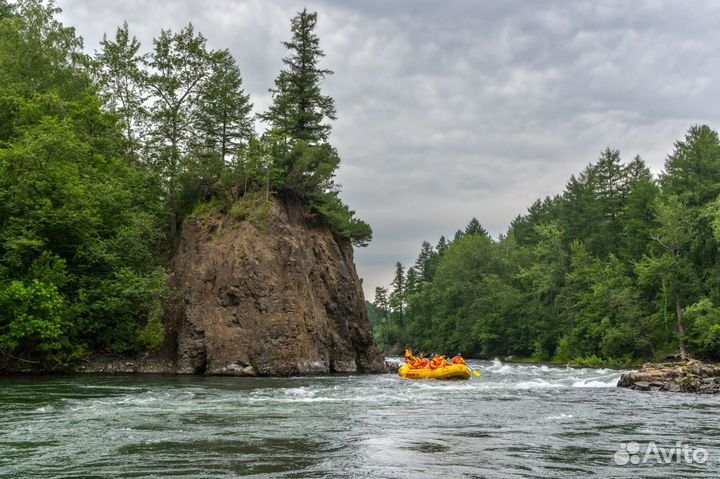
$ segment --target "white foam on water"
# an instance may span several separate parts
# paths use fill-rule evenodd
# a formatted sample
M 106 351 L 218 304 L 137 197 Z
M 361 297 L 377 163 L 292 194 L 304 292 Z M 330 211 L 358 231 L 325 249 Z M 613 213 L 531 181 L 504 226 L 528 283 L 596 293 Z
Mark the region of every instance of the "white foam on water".
M 583 379 L 573 382 L 572 387 L 585 388 L 609 388 L 616 387 L 618 381 L 621 376 L 614 376 L 613 378 L 606 380 L 602 380 L 598 378 L 592 379 L 594 378 Z
M 497 374 L 505 375 L 513 373 L 513 366 L 502 363 L 498 358 L 493 358 L 492 365 L 484 369 L 490 372 Z
M 563 414 L 553 416 L 549 416 L 545 418 L 546 420 L 551 421 L 557 421 L 570 419 L 574 418 L 574 415 L 561 413 Z
M 35 413 L 47 413 L 55 411 L 55 408 L 51 405 L 47 405 L 38 408 L 33 411 Z
M 299 387 L 297 388 L 288 388 L 282 389 L 282 393 L 288 396 L 299 397 L 314 397 L 317 391 L 315 390 L 310 390 L 305 387 Z
M 521 381 L 513 385 L 517 389 L 543 389 L 550 388 L 567 387 L 561 382 L 552 382 L 541 379 L 536 379 L 528 381 Z

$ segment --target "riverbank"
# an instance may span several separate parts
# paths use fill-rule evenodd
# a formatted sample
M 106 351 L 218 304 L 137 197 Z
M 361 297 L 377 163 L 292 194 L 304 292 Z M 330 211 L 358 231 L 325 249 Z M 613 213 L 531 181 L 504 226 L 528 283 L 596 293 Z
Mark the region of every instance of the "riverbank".
M 155 357 L 120 357 L 97 355 L 81 361 L 76 364 L 47 369 L 36 363 L 6 360 L 0 363 L 0 376 L 20 376 L 73 375 L 77 374 L 98 375 L 152 375 L 175 376 L 224 376 L 247 377 L 295 377 L 331 375 L 336 373 L 318 367 L 314 368 L 308 367 L 306 373 L 286 374 L 270 374 L 259 372 L 252 367 L 239 365 L 216 371 L 207 370 L 202 371 L 181 369 L 171 360 Z M 353 372 L 359 374 L 382 374 L 388 372 L 387 368 L 371 371 Z

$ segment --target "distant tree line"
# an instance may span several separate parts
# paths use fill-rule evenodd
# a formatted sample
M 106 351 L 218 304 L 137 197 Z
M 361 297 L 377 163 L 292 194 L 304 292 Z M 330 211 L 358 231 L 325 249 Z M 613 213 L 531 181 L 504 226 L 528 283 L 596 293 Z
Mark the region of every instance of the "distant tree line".
M 206 39 L 190 25 L 177 32 L 162 30 L 147 53 L 124 23 L 112 38 L 105 36 L 96 54 L 88 55 L 74 29 L 59 22 L 55 3 L 36 0 L 0 1 L 0 356 L 50 367 L 72 363 L 94 352 L 121 354 L 157 348 L 164 339 L 162 319 L 168 297 L 165 266 L 183 220 L 195 210 L 210 207 L 228 211 L 236 201 L 251 193 L 267 200 L 272 196 L 306 205 L 309 220 L 330 228 L 336 236 L 365 246 L 373 233 L 340 199 L 334 175 L 341 159 L 328 141 L 335 110 L 333 100 L 321 92 L 321 82 L 332 73 L 318 64 L 324 55 L 315 32 L 317 15 L 304 9 L 293 18 L 284 67 L 276 79 L 271 107 L 257 118 L 268 127 L 258 136 L 249 95 L 243 90 L 241 72 L 229 50 L 209 50 Z
M 705 125 L 693 126 L 682 140 L 677 141 L 661 175 L 656 179 L 639 156 L 625 163 L 617 150 L 607 149 L 577 177 L 572 175 L 562 194 L 536 201 L 525 215 L 518 216 L 499 240 L 492 239 L 475 218 L 449 242 L 442 236 L 435 247 L 424 241 L 415 264 L 406 269 L 398 262 L 391 288 L 377 287 L 373 311 L 377 339 L 387 347 L 410 343 L 425 351 L 442 350 L 482 357 L 511 356 L 585 364 L 600 363 L 628 364 L 675 354 L 720 360 L 720 143 L 717 132 Z

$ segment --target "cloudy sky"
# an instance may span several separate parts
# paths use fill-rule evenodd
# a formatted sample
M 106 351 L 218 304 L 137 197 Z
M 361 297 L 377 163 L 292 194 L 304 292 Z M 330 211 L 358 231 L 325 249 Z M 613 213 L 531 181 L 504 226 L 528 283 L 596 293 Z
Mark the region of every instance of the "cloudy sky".
M 375 230 L 371 246 L 356 251 L 357 266 L 370 300 L 375 286 L 389 283 L 395 261 L 412 264 L 424 239 L 435 243 L 441 234 L 450 235 L 474 216 L 495 236 L 506 231 L 508 223 L 539 197 L 560 192 L 570 175 L 594 160 L 606 145 L 619 149 L 626 160 L 639 153 L 657 173 L 669 151 L 692 123 L 720 126 L 720 95 L 716 94 L 720 72 L 720 38 L 717 27 L 720 2 L 608 1 L 387 1 L 230 1 L 126 0 L 120 1 L 58 0 L 64 23 L 75 26 L 92 51 L 106 31 L 112 33 L 125 19 L 146 48 L 161 28 L 179 29 L 190 21 L 207 37 L 211 48 L 229 48 L 238 61 L 258 112 L 271 102 L 267 91 L 281 66 L 282 40 L 289 38 L 289 19 L 304 6 L 319 12 L 319 33 L 326 56 L 325 65 L 336 72 L 323 86 L 335 99 L 339 115 L 332 138 L 343 160 L 338 176 L 344 198 Z

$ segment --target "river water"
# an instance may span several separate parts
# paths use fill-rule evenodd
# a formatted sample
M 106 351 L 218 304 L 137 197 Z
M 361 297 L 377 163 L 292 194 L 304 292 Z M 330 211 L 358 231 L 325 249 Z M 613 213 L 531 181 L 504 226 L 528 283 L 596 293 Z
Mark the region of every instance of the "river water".
M 0 378 L 0 478 L 157 477 L 415 478 L 600 477 L 718 477 L 720 473 L 720 401 L 717 397 L 631 391 L 613 387 L 621 372 L 607 369 L 581 369 L 511 365 L 495 362 L 471 362 L 482 374 L 482 378 L 456 382 L 401 380 L 397 375 L 264 378 L 129 376 L 104 377 Z M 642 462 L 652 443 L 665 454 L 679 442 L 690 448 L 687 457 L 695 463 L 687 464 L 680 453 L 666 460 L 655 455 Z

